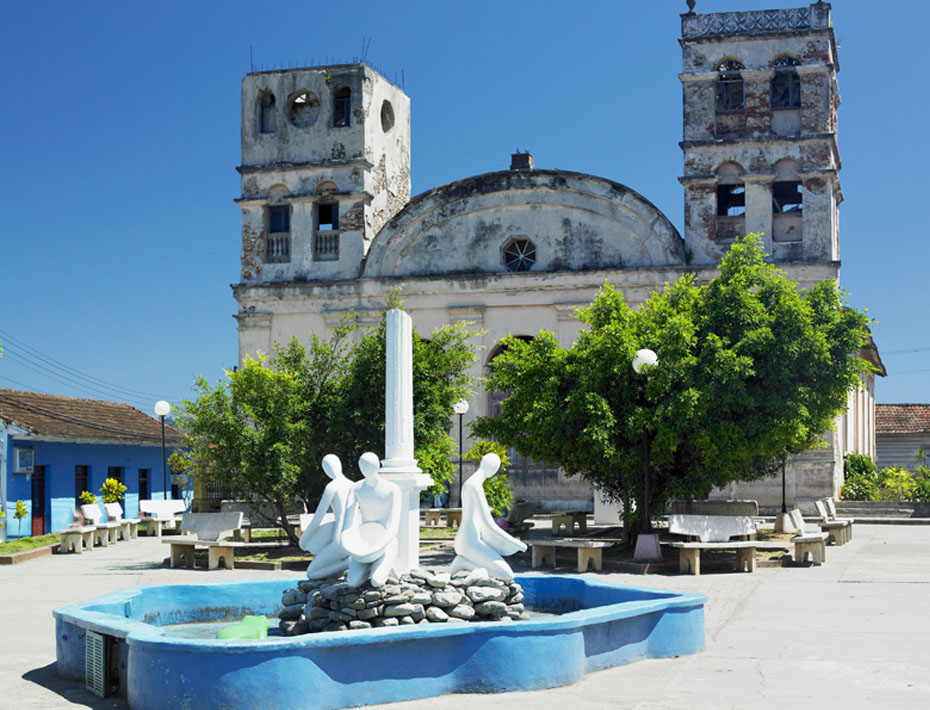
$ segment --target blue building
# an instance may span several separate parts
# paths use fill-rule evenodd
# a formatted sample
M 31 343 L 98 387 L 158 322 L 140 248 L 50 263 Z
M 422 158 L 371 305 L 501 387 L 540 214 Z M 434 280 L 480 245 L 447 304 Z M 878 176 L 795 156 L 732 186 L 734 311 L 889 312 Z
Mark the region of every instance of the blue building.
M 100 497 L 99 489 L 106 478 L 117 478 L 127 487 L 123 506 L 127 517 L 137 517 L 139 499 L 158 498 L 169 497 L 180 498 L 181 492 L 172 482 L 170 469 L 163 477 L 161 423 L 128 404 L 4 389 L 0 389 L 0 505 L 6 514 L 0 539 L 56 532 L 72 524 L 74 510 L 82 491 L 89 491 Z M 166 457 L 180 445 L 179 432 L 166 426 Z M 20 522 L 14 518 L 17 499 L 25 504 L 29 514 Z

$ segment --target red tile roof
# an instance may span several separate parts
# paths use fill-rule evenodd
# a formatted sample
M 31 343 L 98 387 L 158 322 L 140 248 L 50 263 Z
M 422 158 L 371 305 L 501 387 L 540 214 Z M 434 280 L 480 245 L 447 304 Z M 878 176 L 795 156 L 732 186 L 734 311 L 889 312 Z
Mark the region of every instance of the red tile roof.
M 902 434 L 930 432 L 930 404 L 875 404 L 876 418 L 876 434 Z
M 0 419 L 14 423 L 30 431 L 33 435 L 65 440 L 80 439 L 111 440 L 115 442 L 132 442 L 161 443 L 161 423 L 128 404 L 5 389 L 0 389 Z M 180 435 L 174 428 L 166 427 L 166 441 L 174 445 L 180 444 Z

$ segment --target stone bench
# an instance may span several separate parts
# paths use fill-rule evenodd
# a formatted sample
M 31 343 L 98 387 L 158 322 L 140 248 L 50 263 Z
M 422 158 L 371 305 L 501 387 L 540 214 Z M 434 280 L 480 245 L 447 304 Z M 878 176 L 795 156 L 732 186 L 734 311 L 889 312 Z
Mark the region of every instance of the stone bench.
M 59 552 L 64 553 L 70 552 L 72 547 L 75 553 L 81 554 L 85 548 L 91 552 L 93 548 L 93 537 L 95 526 L 73 526 L 61 531 Z
M 425 527 L 436 527 L 440 526 L 442 513 L 446 514 L 446 527 L 453 527 L 453 522 L 456 527 L 461 525 L 462 508 L 432 508 L 425 511 Z
M 532 568 L 537 568 L 548 562 L 554 569 L 556 565 L 556 554 L 557 548 L 577 548 L 577 566 L 579 572 L 585 572 L 592 562 L 596 571 L 602 570 L 602 549 L 615 545 L 617 541 L 604 540 L 563 538 L 539 541 L 533 540 L 528 542 L 532 549 Z
M 92 539 L 94 543 L 98 543 L 102 546 L 107 546 L 111 543 L 115 544 L 118 540 L 120 524 L 112 522 L 102 522 L 103 512 L 97 503 L 80 505 L 81 513 L 86 521 L 90 522 L 93 526 Z
M 747 539 L 756 537 L 756 528 L 753 518 L 748 516 L 694 515 L 688 514 L 669 514 L 669 533 L 691 537 L 698 537 L 700 541 L 672 542 L 667 544 L 679 550 L 680 572 L 700 575 L 700 550 L 735 550 L 737 554 L 736 567 L 737 571 L 755 572 L 755 550 L 758 545 L 754 539 Z M 748 538 L 734 541 L 734 537 Z
M 234 569 L 234 549 L 238 547 L 253 546 L 246 543 L 224 540 L 223 538 L 231 536 L 242 525 L 243 512 L 234 513 L 185 513 L 181 522 L 181 531 L 194 534 L 197 538 L 184 536 L 162 540 L 163 544 L 170 544 L 170 565 L 173 569 L 183 560 L 191 570 L 196 567 L 194 551 L 198 549 L 208 548 L 208 570 L 218 569 L 221 559 L 227 569 Z
M 584 534 L 587 530 L 587 512 L 583 511 L 566 511 L 552 514 L 551 518 L 552 530 L 552 535 L 558 535 L 562 526 L 566 527 L 566 534 L 570 535 L 574 534 L 574 525 L 578 525 L 580 534 Z
M 819 565 L 826 560 L 826 544 L 830 534 L 821 531 L 819 527 L 806 524 L 799 509 L 795 508 L 789 512 L 789 520 L 799 533 L 793 539 L 795 554 L 795 562 L 801 563 L 807 561 L 809 555 L 812 564 Z
M 139 511 L 142 516 L 142 522 L 146 522 L 147 535 L 161 536 L 163 528 L 174 528 L 181 520 L 181 515 L 186 509 L 186 504 L 183 500 L 163 499 L 146 499 L 139 502 Z
M 105 503 L 104 506 L 108 518 L 108 522 L 114 522 L 120 524 L 120 537 L 124 540 L 138 537 L 138 526 L 141 520 L 137 518 L 123 518 L 123 511 L 121 505 L 118 503 Z
M 833 516 L 831 516 L 826 505 L 824 500 L 816 500 L 815 505 L 817 512 L 821 519 L 819 525 L 822 531 L 828 533 L 830 539 L 836 546 L 841 546 L 852 539 L 852 521 L 848 519 L 840 519 L 835 517 L 835 506 Z M 832 498 L 830 502 L 832 505 Z

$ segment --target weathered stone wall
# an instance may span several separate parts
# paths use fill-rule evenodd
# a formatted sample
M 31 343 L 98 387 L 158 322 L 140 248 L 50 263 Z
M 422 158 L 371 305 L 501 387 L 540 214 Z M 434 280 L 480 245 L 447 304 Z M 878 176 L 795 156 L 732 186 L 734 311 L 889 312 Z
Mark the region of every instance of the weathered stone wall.
M 524 594 L 519 584 L 490 577 L 482 570 L 473 572 L 437 573 L 418 568 L 398 577 L 389 577 L 385 585 L 377 589 L 368 585 L 358 588 L 350 587 L 346 582 L 330 580 L 303 580 L 297 588 L 283 592 L 279 628 L 289 636 L 324 631 L 342 631 L 424 623 L 453 623 L 491 621 L 513 621 L 528 618 L 523 602 Z

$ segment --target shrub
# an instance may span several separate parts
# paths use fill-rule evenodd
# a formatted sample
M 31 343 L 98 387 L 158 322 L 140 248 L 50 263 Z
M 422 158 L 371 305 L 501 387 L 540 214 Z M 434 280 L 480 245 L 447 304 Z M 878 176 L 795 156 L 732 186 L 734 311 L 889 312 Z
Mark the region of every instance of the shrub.
M 84 491 L 80 494 L 79 499 L 81 504 L 91 504 L 96 503 L 97 500 L 95 495 L 88 491 Z
M 506 449 L 503 445 L 493 441 L 479 440 L 474 443 L 465 456 L 476 463 L 480 463 L 483 456 L 488 453 L 495 453 L 501 458 L 501 472 L 484 482 L 484 491 L 490 508 L 494 517 L 503 517 L 509 510 L 512 505 L 514 497 L 509 485 L 506 471 L 510 464 L 510 460 Z
M 879 475 L 879 499 L 883 501 L 911 501 L 917 489 L 917 485 L 912 475 L 905 467 L 891 466 L 882 470 Z
M 857 501 L 875 501 L 880 499 L 880 492 L 879 475 L 874 464 L 869 457 L 855 454 L 848 454 L 846 458 L 847 464 L 847 477 L 841 491 L 841 497 L 846 500 Z M 870 466 L 866 466 L 863 461 L 854 466 L 852 472 L 848 464 L 851 457 L 859 459 L 865 459 Z
M 25 504 L 21 500 L 17 500 L 15 504 L 15 510 L 14 517 L 18 522 L 18 534 L 21 535 L 21 531 L 22 521 L 28 514 L 28 510 Z
M 128 488 L 115 478 L 106 478 L 100 489 L 100 492 L 104 503 L 117 503 L 124 498 L 124 493 Z
M 847 453 L 844 458 L 844 472 L 847 479 L 854 477 L 867 476 L 876 473 L 877 467 L 870 456 L 863 454 Z
M 916 465 L 913 476 L 915 484 L 915 491 L 913 501 L 930 502 L 930 466 L 924 464 Z

